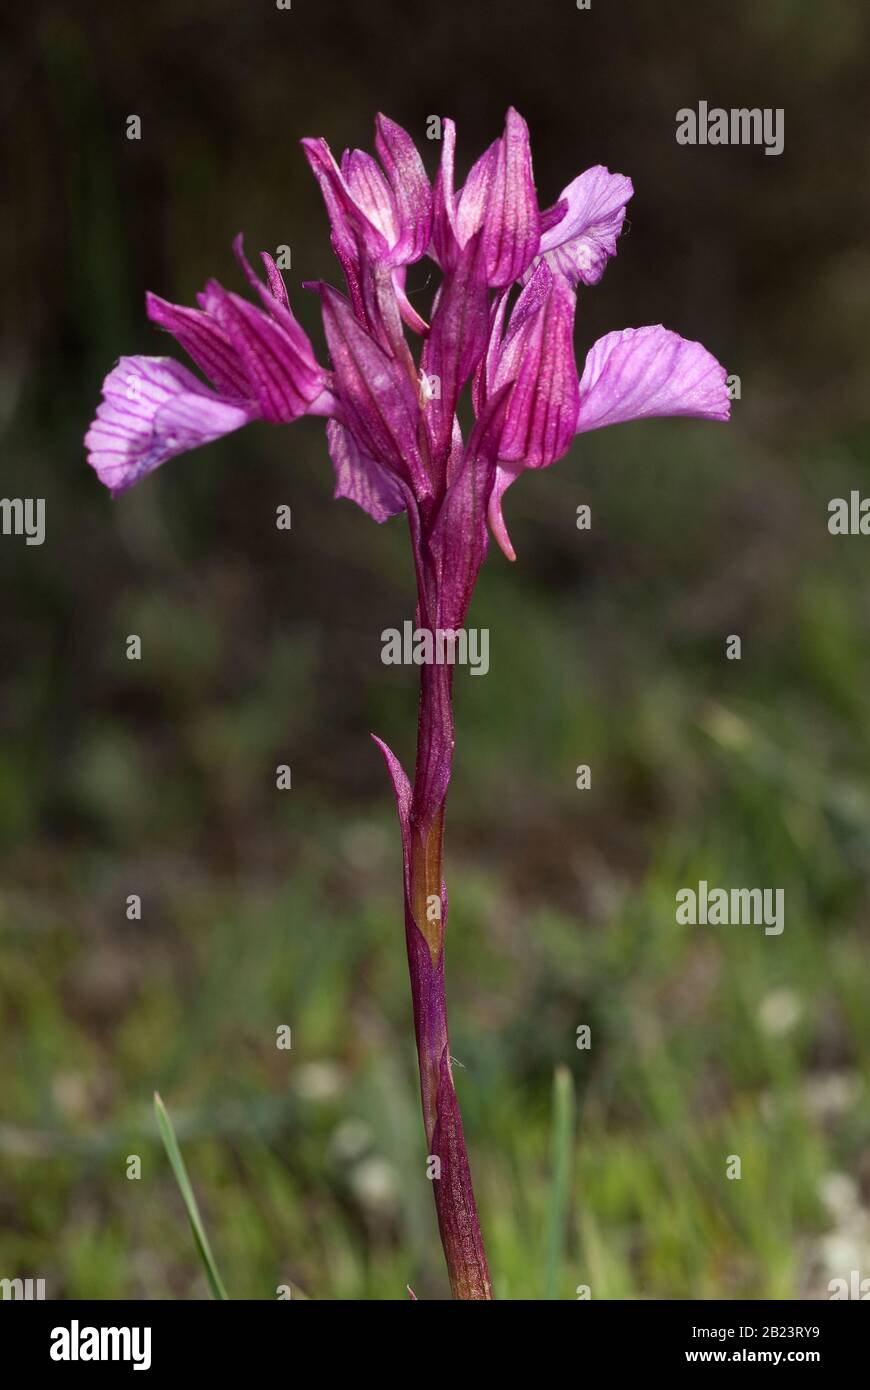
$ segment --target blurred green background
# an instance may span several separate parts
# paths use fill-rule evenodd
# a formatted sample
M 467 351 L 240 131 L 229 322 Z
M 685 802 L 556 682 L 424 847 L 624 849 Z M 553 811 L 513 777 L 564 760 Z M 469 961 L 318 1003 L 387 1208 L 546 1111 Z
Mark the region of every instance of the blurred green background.
M 592 1298 L 826 1297 L 829 1278 L 870 1273 L 870 1034 L 867 914 L 870 867 L 870 539 L 827 534 L 827 501 L 870 486 L 867 9 L 859 2 L 618 3 L 366 4 L 153 0 L 146 6 L 35 4 L 9 22 L 2 60 L 3 495 L 46 498 L 46 544 L 2 537 L 0 777 L 0 1276 L 46 1277 L 49 1297 L 200 1298 L 207 1290 L 150 1108 L 157 1087 L 173 1116 L 230 1295 L 270 1299 L 282 1283 L 313 1298 L 444 1298 L 446 1286 L 425 1167 L 401 920 L 400 856 L 393 800 L 370 731 L 412 761 L 416 673 L 380 664 L 380 631 L 412 615 L 412 578 L 403 523 L 378 527 L 348 502 L 335 503 L 321 422 L 255 427 L 173 463 L 114 504 L 86 467 L 81 443 L 105 372 L 121 352 L 176 352 L 144 319 L 145 288 L 187 303 L 210 274 L 241 290 L 229 243 L 242 228 L 250 250 L 291 246 L 293 305 L 320 346 L 316 307 L 300 281 L 336 277 L 321 200 L 296 142 L 305 134 L 369 148 L 378 108 L 409 127 L 434 172 L 439 148 L 424 138 L 429 113 L 458 119 L 460 177 L 515 103 L 530 122 L 541 203 L 594 162 L 634 178 L 629 226 L 601 285 L 580 297 L 578 358 L 602 332 L 656 321 L 703 341 L 743 382 L 730 427 L 666 420 L 584 436 L 557 467 L 519 482 L 505 508 L 519 563 L 491 552 L 469 621 L 492 632 L 488 678 L 456 677 L 457 751 L 446 859 L 451 905 L 447 965 L 456 1074 L 496 1291 L 501 1298 Z M 786 931 L 675 925 L 674 892 L 698 882 L 785 889 Z M 677 147 L 674 113 L 698 103 L 785 108 L 785 150 Z M 568 1067 L 578 1122 L 565 1210 L 552 1176 L 553 1073 Z M 432 293 L 425 262 L 410 277 L 419 303 Z M 275 766 L 292 765 L 292 792 L 275 790 Z M 742 661 L 725 661 L 725 636 L 742 636 Z M 292 506 L 292 532 L 275 530 L 277 505 Z M 592 765 L 592 790 L 575 790 L 577 764 Z M 592 532 L 575 530 L 578 504 L 592 506 Z M 142 661 L 125 659 L 127 634 L 142 636 Z M 127 115 L 142 117 L 142 141 L 126 140 Z M 142 895 L 142 921 L 125 918 L 130 893 Z M 292 1027 L 292 1051 L 276 1050 L 278 1025 Z M 142 1180 L 127 1180 L 129 1154 L 142 1156 Z M 742 1157 L 741 1181 L 724 1176 L 730 1154 Z M 574 1045 L 581 1024 L 592 1026 L 591 1050 Z

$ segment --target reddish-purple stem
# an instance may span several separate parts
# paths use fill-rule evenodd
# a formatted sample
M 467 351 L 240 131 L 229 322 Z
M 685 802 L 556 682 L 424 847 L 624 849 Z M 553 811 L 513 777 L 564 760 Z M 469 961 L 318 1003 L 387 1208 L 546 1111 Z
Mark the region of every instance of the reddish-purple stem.
M 458 1100 L 455 1092 L 449 1046 L 444 974 L 444 942 L 447 914 L 447 901 L 442 866 L 445 803 L 423 819 L 418 801 L 422 771 L 433 757 L 433 730 L 445 727 L 435 706 L 450 698 L 449 669 L 422 667 L 416 779 L 410 819 L 409 890 L 406 894 L 406 935 L 420 1076 L 423 1115 L 437 1216 L 454 1299 L 491 1300 L 491 1283 L 474 1196 Z M 449 748 L 440 751 L 449 760 L 452 750 L 452 731 Z

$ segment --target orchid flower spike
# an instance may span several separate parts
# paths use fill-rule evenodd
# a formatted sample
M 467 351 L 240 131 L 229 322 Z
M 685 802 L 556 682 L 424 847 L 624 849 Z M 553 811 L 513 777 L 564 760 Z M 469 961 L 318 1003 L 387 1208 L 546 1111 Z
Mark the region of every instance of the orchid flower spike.
M 706 348 L 658 324 L 610 332 L 592 345 L 578 374 L 573 347 L 577 293 L 599 284 L 617 245 L 633 189 L 630 179 L 598 165 L 573 178 L 550 208 L 539 208 L 527 125 L 519 113 L 508 110 L 503 132 L 473 164 L 460 190 L 456 189 L 456 130 L 444 118 L 440 166 L 432 185 L 410 134 L 382 114 L 376 118 L 374 156 L 356 149 L 336 160 L 323 139 L 305 139 L 302 146 L 323 194 L 347 293 L 316 283 L 330 365 L 322 366 L 292 311 L 283 276 L 264 252 L 265 282 L 251 269 L 238 237 L 234 249 L 254 302 L 210 280 L 190 308 L 147 295 L 148 318 L 176 339 L 205 379 L 169 357 L 123 356 L 105 378 L 101 402 L 85 439 L 90 464 L 113 495 L 121 494 L 166 461 L 258 420 L 287 425 L 306 414 L 324 417 L 337 497 L 352 499 L 377 522 L 407 513 L 417 582 L 418 626 L 429 630 L 462 628 L 491 532 L 509 559 L 515 558 L 501 508 L 505 492 L 524 470 L 545 468 L 565 455 L 577 433 L 660 415 L 727 421 L 730 409 L 725 370 Z M 452 666 L 423 666 L 414 782 L 380 740 L 398 806 L 403 845 L 405 918 L 427 1152 L 440 1157 L 440 1180 L 433 1183 L 441 1236 L 455 1298 L 490 1299 L 491 1286 L 470 1178 L 448 1044 L 443 955 L 448 905 L 441 871 L 444 812 L 453 758 Z M 411 303 L 405 289 L 407 268 L 427 255 L 442 274 L 428 323 Z M 476 422 L 465 439 L 458 420 L 459 399 L 468 384 Z M 416 361 L 405 329 L 423 341 Z
M 593 345 L 578 376 L 572 347 L 577 289 L 598 284 L 615 252 L 633 187 L 629 179 L 597 165 L 576 177 L 547 211 L 538 208 L 527 125 L 511 108 L 502 134 L 473 165 L 460 192 L 455 192 L 456 127 L 444 118 L 440 167 L 432 187 L 409 133 L 383 115 L 376 119 L 375 146 L 380 162 L 362 150 L 346 151 L 338 163 L 322 139 L 305 139 L 302 146 L 323 193 L 349 298 L 318 284 L 332 370 L 319 366 L 312 345 L 293 315 L 281 273 L 265 252 L 266 284 L 253 273 L 237 237 L 236 256 L 258 302 L 253 303 L 209 280 L 193 308 L 172 304 L 151 293 L 145 299 L 149 318 L 176 338 L 209 383 L 168 357 L 123 357 L 105 379 L 101 404 L 86 437 L 89 461 L 113 495 L 124 491 L 168 459 L 260 419 L 281 425 L 307 414 L 326 416 L 328 445 L 336 471 L 336 495 L 353 499 L 378 522 L 410 507 L 436 515 L 469 461 L 455 411 L 468 379 L 488 462 L 474 501 L 506 554 L 514 557 L 500 508 L 505 490 L 524 469 L 547 467 L 566 453 L 576 433 L 649 416 L 684 415 L 723 421 L 730 416 L 724 369 L 704 347 L 658 325 L 607 334 Z M 430 328 L 410 304 L 404 290 L 406 267 L 428 254 L 443 270 Z M 401 321 L 425 338 L 418 371 L 401 330 Z M 498 430 L 485 415 L 494 398 L 500 405 Z M 467 551 L 473 539 L 464 531 L 461 541 Z M 485 532 L 472 545 L 485 548 Z

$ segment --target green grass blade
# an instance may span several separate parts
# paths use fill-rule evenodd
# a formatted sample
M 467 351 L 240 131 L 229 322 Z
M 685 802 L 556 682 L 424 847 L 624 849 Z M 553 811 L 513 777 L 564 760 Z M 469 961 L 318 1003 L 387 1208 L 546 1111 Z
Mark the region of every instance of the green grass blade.
M 183 1200 L 199 1254 L 214 1298 L 218 1300 L 228 1300 L 228 1295 L 218 1271 L 202 1221 L 197 1203 L 170 1118 L 159 1094 L 154 1092 L 154 1106 L 158 1128 Z
M 567 1066 L 560 1066 L 555 1069 L 553 1085 L 553 1114 L 551 1148 L 552 1170 L 549 1209 L 544 1298 L 548 1300 L 559 1299 L 560 1279 L 566 1246 L 575 1127 L 575 1098 L 573 1078 Z

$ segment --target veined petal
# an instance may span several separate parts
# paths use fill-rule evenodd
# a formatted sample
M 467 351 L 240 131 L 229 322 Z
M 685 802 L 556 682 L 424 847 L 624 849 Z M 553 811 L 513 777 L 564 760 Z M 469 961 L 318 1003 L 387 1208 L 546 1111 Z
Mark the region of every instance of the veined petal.
M 299 388 L 303 395 L 321 389 L 326 375 L 317 362 L 311 342 L 292 311 L 283 278 L 271 256 L 265 252 L 260 253 L 266 271 L 268 283 L 264 285 L 255 273 L 244 252 L 243 237 L 240 232 L 233 241 L 234 253 L 250 285 L 257 293 L 268 316 L 274 320 L 287 338 L 290 350 L 298 360 L 300 373 L 310 375 L 311 380 L 307 392 L 303 381 L 300 377 Z M 211 303 L 217 313 L 220 309 L 224 292 L 217 282 L 211 282 L 212 288 L 206 301 Z
M 473 166 L 457 201 L 455 217 L 455 233 L 459 245 L 464 246 L 477 230 L 482 229 L 486 275 L 489 286 L 504 288 L 519 278 L 529 266 L 537 253 L 540 242 L 540 218 L 535 191 L 527 125 L 513 107 L 507 113 L 504 134 L 489 147 Z
M 553 274 L 546 262 L 541 262 L 516 303 L 493 379 L 493 389 L 513 381 L 498 450 L 499 462 L 519 461 L 524 467 L 540 468 L 553 463 L 566 452 L 575 433 L 579 398 L 573 347 L 573 330 L 576 296 L 562 276 Z
M 540 241 L 540 218 L 534 184 L 528 128 L 522 117 L 511 107 L 507 113 L 504 133 L 498 145 L 488 192 L 483 235 L 488 281 L 491 286 L 502 288 L 516 281 L 530 265 L 538 252 Z
M 418 394 L 408 374 L 358 322 L 348 301 L 330 286 L 317 282 L 311 286 L 321 295 L 324 327 L 335 374 L 335 386 L 348 426 L 365 452 L 410 482 L 418 498 L 428 495 L 430 488 L 420 455 L 418 442 L 419 408 Z
M 405 509 L 406 501 L 396 477 L 374 459 L 363 452 L 351 432 L 332 418 L 326 428 L 329 452 L 335 469 L 336 484 L 334 494 L 335 499 L 344 497 L 354 501 L 377 522 L 381 523 Z
M 433 195 L 432 256 L 445 271 L 450 267 L 458 247 L 456 221 L 456 200 L 454 185 L 455 142 L 456 138 L 455 123 L 449 118 L 444 118 L 442 126 L 442 145 L 439 169 L 435 182 Z
M 700 343 L 687 340 L 658 324 L 613 332 L 599 339 L 589 352 L 579 385 L 580 401 L 577 417 L 577 433 L 621 422 L 652 417 L 685 416 L 724 421 L 731 415 L 724 368 Z
M 492 143 L 473 165 L 460 192 L 455 197 L 455 229 L 457 241 L 460 247 L 464 247 L 468 241 L 484 224 L 502 142 L 500 137 Z
M 399 221 L 395 198 L 380 167 L 372 157 L 364 151 L 354 150 L 343 157 L 341 170 L 354 201 L 383 236 L 388 246 L 394 247 L 399 237 Z
M 245 255 L 243 233 L 238 233 L 232 242 L 234 254 L 249 284 L 256 292 L 268 314 L 277 317 L 280 310 L 284 308 L 290 315 L 290 320 L 296 333 L 307 342 L 304 333 L 293 318 L 289 303 L 289 299 L 283 278 L 272 257 L 266 252 L 260 253 L 267 275 L 267 286 L 259 278 Z
M 496 295 L 490 309 L 490 323 L 488 343 L 485 354 L 481 359 L 476 369 L 472 389 L 472 400 L 476 418 L 481 415 L 493 386 L 493 381 L 500 355 L 506 309 L 510 293 L 510 286 Z
M 307 337 L 286 309 L 275 301 L 273 318 L 237 295 L 226 291 L 213 280 L 206 288 L 206 302 L 224 330 L 244 366 L 250 385 L 250 394 L 258 401 L 263 418 L 272 423 L 289 423 L 300 417 L 323 388 L 326 376 L 315 360 Z
M 359 272 L 360 241 L 370 256 L 378 262 L 387 263 L 390 248 L 387 239 L 356 202 L 325 140 L 305 138 L 301 143 L 320 187 L 331 223 L 333 247 L 347 277 L 350 290 L 353 295 Z
M 416 262 L 425 254 L 431 238 L 432 226 L 432 193 L 422 160 L 410 135 L 400 125 L 379 113 L 376 119 L 375 146 L 389 181 L 395 203 L 398 226 L 398 237 L 394 243 L 391 258 L 391 264 L 405 264 Z
M 428 380 L 437 380 L 438 390 L 425 406 L 425 417 L 434 459 L 444 465 L 451 443 L 454 415 L 458 399 L 464 385 L 485 352 L 489 329 L 489 319 L 486 281 L 479 268 L 483 254 L 480 232 L 466 244 L 451 270 L 446 273 L 435 303 L 430 330 L 423 349 L 420 367 Z
M 534 318 L 545 303 L 552 289 L 554 277 L 552 272 L 546 264 L 539 262 L 523 289 L 516 302 L 511 314 L 504 342 L 505 350 L 518 335 L 523 328 Z
M 89 462 L 114 496 L 126 490 L 169 458 L 209 442 L 241 427 L 259 414 L 256 405 L 217 397 L 185 367 L 169 358 L 135 357 L 123 357 L 104 380 L 102 401 L 85 439 Z
M 146 296 L 146 311 L 150 320 L 170 333 L 223 395 L 248 399 L 251 394 L 245 371 L 227 335 L 213 317 L 202 310 L 173 304 L 150 292 Z
M 396 270 L 363 255 L 360 265 L 360 297 L 363 313 L 357 316 L 362 325 L 380 345 L 390 357 L 403 366 L 410 379 L 416 379 L 416 368 L 403 331 L 400 299 L 396 285 Z
M 487 506 L 494 480 L 499 440 L 504 427 L 504 414 L 509 396 L 509 387 L 502 387 L 488 401 L 482 416 L 476 423 L 466 447 L 457 460 L 455 475 L 447 489 L 430 535 L 430 550 L 436 567 L 438 601 L 438 625 L 444 628 L 459 628 L 464 622 L 476 580 L 487 551 Z
M 609 258 L 616 254 L 616 243 L 623 226 L 627 201 L 633 196 L 633 186 L 630 179 L 620 174 L 612 174 L 603 166 L 596 166 L 585 171 L 564 189 L 556 206 L 563 202 L 568 205 L 565 214 L 541 235 L 540 253 L 574 285 L 580 282 L 589 285 L 596 284 L 601 278 Z

